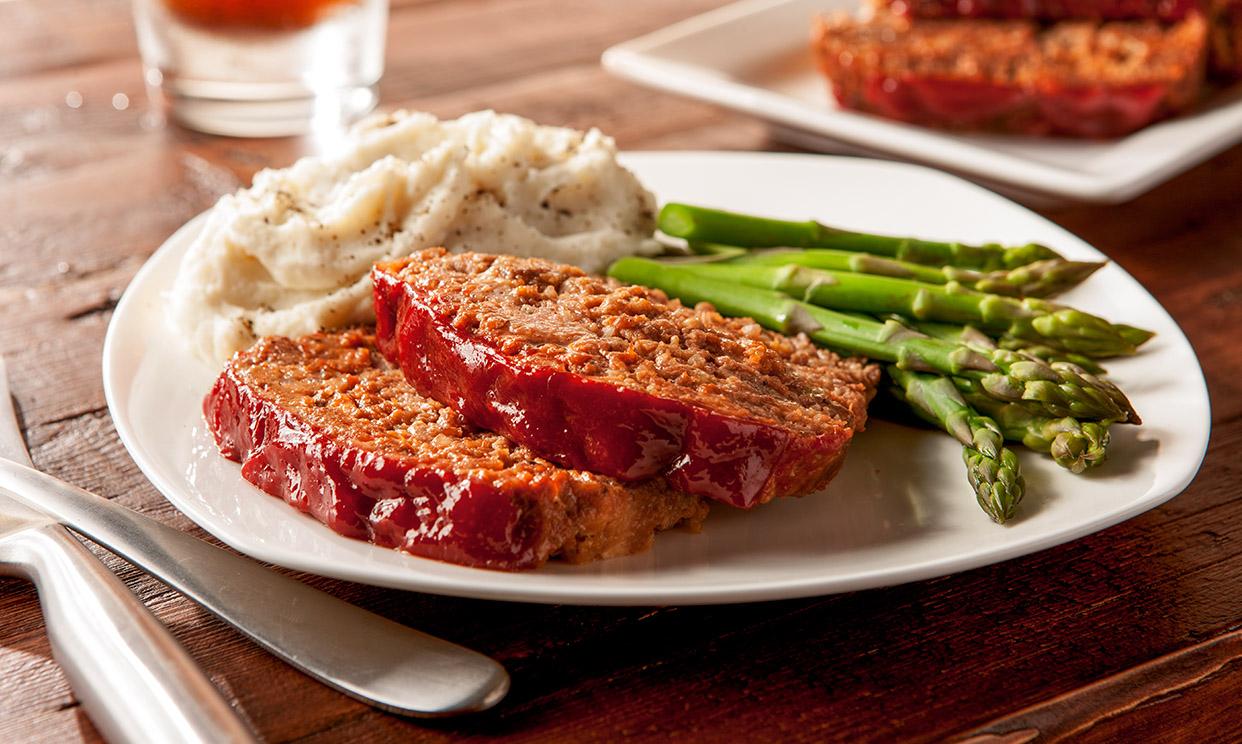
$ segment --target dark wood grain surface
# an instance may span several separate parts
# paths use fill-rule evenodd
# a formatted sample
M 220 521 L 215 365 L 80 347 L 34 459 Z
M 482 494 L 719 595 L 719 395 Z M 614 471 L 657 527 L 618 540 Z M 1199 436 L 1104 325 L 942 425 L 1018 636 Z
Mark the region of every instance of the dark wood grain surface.
M 265 742 L 493 742 L 732 741 L 765 742 L 1225 742 L 1242 740 L 1242 404 L 1242 152 L 1237 146 L 1127 204 L 1046 208 L 1043 214 L 1102 250 L 1145 285 L 1183 327 L 1201 360 L 1212 400 L 1212 438 L 1203 468 L 1185 492 L 1159 508 L 1085 538 L 1017 560 L 929 581 L 821 598 L 714 607 L 599 608 L 498 603 L 409 593 L 299 575 L 309 583 L 396 620 L 489 653 L 511 670 L 513 692 L 490 713 L 422 723 L 381 713 L 331 691 L 276 660 L 158 581 L 99 550 L 108 564 L 172 630 Z M 266 166 L 283 166 L 312 148 L 306 140 L 230 140 L 160 125 L 145 100 L 128 5 L 124 0 L 12 0 L 0 4 L 0 352 L 9 360 L 13 391 L 37 467 L 206 540 L 213 539 L 168 504 L 142 476 L 121 446 L 104 402 L 100 372 L 103 337 L 117 299 L 143 262 L 177 227 Z M 543 123 L 602 128 L 627 149 L 788 150 L 757 120 L 627 84 L 602 71 L 598 57 L 605 47 L 721 4 L 718 0 L 607 2 L 596 0 L 407 0 L 394 3 L 382 106 L 426 109 L 445 118 L 487 107 L 529 116 Z M 0 742 L 98 742 L 49 651 L 34 590 L 25 582 L 0 578 Z

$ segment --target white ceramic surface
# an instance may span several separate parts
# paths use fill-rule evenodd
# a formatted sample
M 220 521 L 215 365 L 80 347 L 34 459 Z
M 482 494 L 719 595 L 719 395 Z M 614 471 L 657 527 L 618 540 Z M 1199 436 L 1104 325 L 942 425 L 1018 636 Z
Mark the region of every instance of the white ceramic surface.
M 1195 355 L 1175 323 L 1147 292 L 1119 268 L 1111 264 L 1064 298 L 1070 304 L 1159 332 L 1139 356 L 1110 363 L 1111 376 L 1129 393 L 1145 424 L 1116 427 L 1109 463 L 1089 475 L 1073 476 L 1031 452 L 1021 455 L 1029 493 L 1015 520 L 1002 528 L 981 512 L 966 481 L 958 445 L 946 436 L 877 421 L 857 437 L 842 472 L 823 493 L 766 505 L 748 513 L 715 505 L 701 534 L 666 532 L 646 554 L 577 567 L 554 563 L 531 573 L 510 574 L 460 567 L 400 554 L 339 536 L 242 480 L 237 465 L 219 457 L 201 419 L 200 406 L 216 372 L 192 357 L 162 321 L 162 293 L 170 287 L 181 255 L 200 222 L 196 219 L 176 234 L 144 265 L 118 304 L 105 341 L 103 371 L 107 402 L 121 439 L 143 472 L 174 505 L 222 541 L 259 559 L 299 570 L 373 584 L 441 594 L 548 603 L 651 605 L 741 602 L 852 591 L 939 576 L 1020 556 L 1094 532 L 1152 508 L 1180 492 L 1193 477 L 1207 448 L 1209 401 Z M 1014 203 L 947 174 L 907 164 L 829 156 L 738 153 L 627 153 L 623 157 L 661 201 L 691 202 L 791 219 L 815 218 L 841 227 L 969 242 L 1043 242 L 1072 257 L 1097 260 L 1099 253 L 1072 235 Z
M 840 109 L 832 98 L 826 80 L 815 70 L 808 43 L 812 15 L 859 8 L 862 0 L 745 0 L 610 48 L 601 58 L 605 69 L 635 82 L 742 111 L 775 124 L 778 137 L 807 148 L 839 153 L 876 155 L 926 164 L 952 171 L 1035 204 L 1074 201 L 1107 203 L 1124 202 L 1242 140 L 1242 88 L 1215 95 L 1194 111 L 1117 139 L 1102 141 L 947 133 Z

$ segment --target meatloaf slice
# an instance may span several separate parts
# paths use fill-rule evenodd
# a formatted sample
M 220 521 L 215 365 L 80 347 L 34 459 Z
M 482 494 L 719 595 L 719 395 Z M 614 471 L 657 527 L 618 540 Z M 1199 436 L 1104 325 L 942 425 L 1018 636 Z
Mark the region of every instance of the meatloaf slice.
M 555 555 L 573 564 L 639 552 L 651 546 L 655 532 L 683 523 L 697 530 L 708 508 L 701 498 L 671 489 L 660 479 L 624 484 L 612 478 L 559 467 L 502 437 L 467 425 L 457 413 L 415 392 L 399 371 L 375 351 L 373 333 L 361 329 L 295 339 L 269 338 L 234 356 L 204 402 L 206 419 L 224 456 L 242 462 L 243 477 L 318 519 L 336 532 L 417 555 L 472 566 L 511 570 L 536 568 Z
M 869 6 L 891 12 L 896 15 L 917 18 L 1000 18 L 1054 21 L 1074 19 L 1107 20 L 1156 20 L 1164 22 L 1180 21 L 1190 14 L 1203 12 L 1206 0 L 871 0 Z
M 925 126 L 957 130 L 1105 138 L 1122 136 L 1195 105 L 1203 89 L 1207 51 L 1206 23 L 1202 14 L 1192 13 L 1173 25 L 1150 21 L 1064 21 L 1048 24 L 1027 20 L 911 20 L 881 13 L 864 22 L 842 13 L 815 19 L 810 40 L 819 68 L 831 83 L 833 95 L 842 107 Z
M 374 270 L 378 344 L 419 391 L 452 407 L 475 425 L 500 432 L 559 464 L 632 480 L 664 475 L 675 488 L 745 508 L 779 497 L 801 495 L 821 489 L 840 467 L 852 435 L 863 428 L 879 370 L 854 359 L 844 360 L 802 338 L 788 338 L 762 329 L 751 320 L 724 318 L 707 305 L 691 309 L 655 290 L 632 286 L 539 259 L 448 252 L 432 248 L 402 260 L 378 264 Z
M 1226 84 L 1242 77 L 1242 0 L 870 0 L 865 4 L 872 13 L 889 14 L 906 19 L 1021 19 L 1029 21 L 1052 22 L 1066 20 L 1090 21 L 1140 20 L 1175 23 L 1193 15 L 1202 15 L 1206 17 L 1208 42 L 1207 67 L 1209 72 Z

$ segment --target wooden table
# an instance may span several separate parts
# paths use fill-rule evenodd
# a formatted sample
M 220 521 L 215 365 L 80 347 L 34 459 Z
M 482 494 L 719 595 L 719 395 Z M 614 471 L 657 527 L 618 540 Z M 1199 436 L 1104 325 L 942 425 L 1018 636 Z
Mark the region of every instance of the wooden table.
M 100 549 L 106 561 L 171 629 L 265 742 L 502 741 L 1001 742 L 1242 741 L 1242 501 L 1242 374 L 1242 147 L 1236 147 L 1128 204 L 1048 210 L 1046 216 L 1101 249 L 1144 284 L 1181 324 L 1201 358 L 1213 402 L 1212 441 L 1201 471 L 1184 493 L 1163 506 L 1094 535 L 1017 560 L 934 580 L 837 596 L 719 607 L 600 608 L 514 604 L 436 597 L 301 575 L 309 583 L 396 620 L 487 652 L 508 666 L 514 683 L 508 699 L 487 714 L 420 723 L 375 711 L 321 686 L 264 652 L 179 594 Z M 141 475 L 120 444 L 104 401 L 100 373 L 103 336 L 119 295 L 147 257 L 174 229 L 267 166 L 285 166 L 310 146 L 302 140 L 229 140 L 157 125 L 146 103 L 128 8 L 123 0 L 14 0 L 0 3 L 0 336 L 34 461 L 42 469 L 208 541 L 215 541 L 167 503 Z M 787 150 L 756 120 L 634 86 L 605 74 L 597 60 L 605 47 L 723 3 L 718 0 L 607 2 L 600 0 L 402 0 L 394 3 L 383 107 L 417 107 L 447 118 L 487 106 L 559 125 L 602 128 L 627 149 Z M 100 740 L 50 655 L 35 594 L 26 582 L 2 580 L 0 595 L 0 742 Z

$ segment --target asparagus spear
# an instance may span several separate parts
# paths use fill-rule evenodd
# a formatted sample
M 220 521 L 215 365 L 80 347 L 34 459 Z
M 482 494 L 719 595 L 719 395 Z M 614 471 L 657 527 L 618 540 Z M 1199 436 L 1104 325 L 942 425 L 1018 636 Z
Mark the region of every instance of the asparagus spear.
M 859 252 L 822 248 L 810 250 L 781 248 L 745 251 L 741 249 L 713 244 L 691 243 L 690 248 L 697 254 L 732 255 L 731 263 L 774 265 L 794 264 L 810 268 L 880 275 L 914 280 L 931 284 L 943 285 L 952 282 L 977 291 L 1013 297 L 1033 297 L 1046 298 L 1065 291 L 1080 283 L 1105 264 L 1098 262 L 1081 262 L 1062 259 L 1047 259 L 1014 269 L 986 272 L 949 266 L 929 266 Z
M 914 323 L 906 318 L 895 316 L 897 320 L 935 337 L 956 342 L 1017 351 L 1043 360 L 1050 363 L 1059 361 L 1072 363 L 1095 375 L 1103 375 L 1106 370 L 1096 361 L 1086 356 L 1069 351 L 1062 347 L 1046 342 L 1035 342 L 1002 334 L 994 339 L 968 324 L 962 325 L 928 322 Z M 1122 324 L 1113 324 L 1114 329 L 1136 347 L 1141 345 L 1155 336 L 1153 332 Z
M 954 378 L 969 404 L 998 421 L 1007 439 L 1021 441 L 1030 448 L 1053 455 L 1059 464 L 1078 473 L 1083 469 L 1076 459 L 1089 458 L 1091 463 L 1102 462 L 1108 441 L 1107 429 L 1108 421 L 1090 422 L 1092 428 L 1085 428 L 1069 415 L 1049 417 L 1048 404 L 1041 404 L 1034 412 L 1025 402 L 1001 403 L 979 393 L 980 382 L 961 378 Z M 1050 364 L 1057 363 L 1064 374 L 1092 375 L 1093 386 L 1114 387 L 1111 382 L 1098 378 L 1105 370 L 1092 360 L 1076 355 L 1063 356 L 1061 351 L 1038 347 L 1008 339 L 995 340 L 970 325 L 960 326 L 951 324 L 926 322 L 916 324 L 899 315 L 884 316 L 913 329 L 939 339 L 993 352 L 1012 351 Z M 1054 444 L 1057 434 L 1062 436 Z M 1068 409 L 1059 413 L 1069 413 Z
M 825 309 L 774 291 L 724 282 L 697 274 L 691 266 L 666 263 L 631 256 L 615 262 L 608 273 L 623 281 L 659 288 L 688 304 L 709 302 L 726 315 L 751 317 L 766 327 L 786 333 L 803 332 L 818 343 L 849 353 L 897 364 L 900 368 L 914 371 L 935 372 L 963 377 L 978 386 L 979 391 L 1005 402 L 1028 401 L 1029 405 L 1058 417 L 1073 414 L 1080 417 L 1109 421 L 1139 423 L 1139 417 L 1124 394 L 1109 382 L 1096 378 L 1078 367 L 1062 363 L 1048 364 L 1013 352 L 972 348 L 928 337 L 892 321 L 885 322 Z
M 738 258 L 743 257 L 750 253 L 750 249 L 736 246 L 732 246 L 721 244 L 697 242 L 688 242 L 687 245 L 691 253 L 697 256 L 709 256 L 721 259 Z
M 658 218 L 658 228 L 667 235 L 688 240 L 747 247 L 834 248 L 875 254 L 913 263 L 941 266 L 950 265 L 982 271 L 1012 269 L 1039 261 L 1063 257 L 1048 247 L 1034 243 L 1009 247 L 991 243 L 977 246 L 857 233 L 827 226 L 814 221 L 796 222 L 771 219 L 670 202 L 664 206 Z
M 996 422 L 1005 439 L 1021 442 L 1030 449 L 1049 454 L 1057 464 L 1076 474 L 1100 465 L 1105 461 L 1110 437 L 1106 423 L 1079 420 L 1072 417 L 1052 418 L 1032 412 L 1020 403 L 1001 403 L 982 395 L 966 394 L 962 397 L 966 403 Z
M 1034 298 L 1016 298 L 971 291 L 954 285 L 933 285 L 908 279 L 811 268 L 799 265 L 763 265 L 709 262 L 687 265 L 689 270 L 707 277 L 775 290 L 826 308 L 875 314 L 898 313 L 919 320 L 974 324 L 983 329 L 1035 342 L 1052 344 L 1089 357 L 1102 357 L 1135 353 L 1134 345 L 1107 320 L 1069 307 Z
M 959 375 L 954 378 L 960 388 L 967 392 L 982 394 L 1002 402 L 1019 403 L 1042 415 L 1057 418 L 1068 416 L 1106 423 L 1141 423 L 1125 395 L 1109 380 L 1095 376 L 1080 367 L 1067 362 L 1048 363 L 1018 352 L 998 349 L 990 353 L 990 358 L 1004 369 L 1010 370 L 1011 374 Z M 1049 369 L 1056 379 L 1046 373 Z
M 1068 362 L 1074 364 L 1095 375 L 1103 375 L 1106 370 L 1093 359 L 1042 343 L 1004 336 L 993 338 L 969 324 L 964 325 L 930 322 L 914 322 L 901 316 L 892 316 L 898 321 L 930 336 L 951 342 L 983 347 L 989 349 L 1005 349 L 1032 356 L 1046 362 Z
M 944 376 L 914 372 L 890 365 L 887 372 L 899 388 L 899 396 L 918 413 L 956 438 L 963 446 L 963 459 L 967 466 L 968 478 L 974 489 L 978 503 L 995 522 L 1003 523 L 1012 516 L 1024 494 L 1026 482 L 1020 472 L 1018 457 L 1003 445 L 1003 435 L 997 423 L 973 409 L 962 397 L 952 382 Z
M 994 338 L 987 335 L 968 324 L 963 326 L 951 324 L 928 322 L 915 323 L 896 315 L 897 320 L 931 336 L 954 342 L 994 349 L 998 348 L 1013 351 L 1042 360 L 1048 363 L 1063 362 L 1076 365 L 1092 375 L 1101 376 L 1106 373 L 1105 368 L 1096 361 L 1088 357 L 1045 342 L 1035 342 L 1004 335 Z M 1149 332 L 1143 331 L 1144 336 L 1126 333 L 1128 339 L 1141 343 L 1155 335 Z M 1126 326 L 1114 325 L 1120 330 Z
M 1107 371 L 1099 363 L 1089 357 L 1079 354 L 1045 343 L 1034 342 L 1003 336 L 995 341 L 999 348 L 1015 351 L 1037 358 L 1049 363 L 1058 362 L 1066 362 L 1074 364 L 1095 375 L 1102 375 Z

